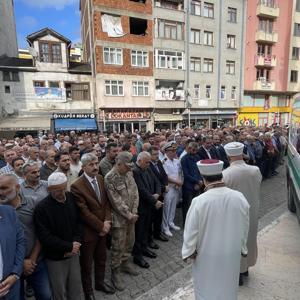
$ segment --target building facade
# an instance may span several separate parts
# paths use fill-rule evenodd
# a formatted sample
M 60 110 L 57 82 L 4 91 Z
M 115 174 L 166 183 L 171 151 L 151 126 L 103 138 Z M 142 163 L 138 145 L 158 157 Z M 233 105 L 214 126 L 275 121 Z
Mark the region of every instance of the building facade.
M 290 111 L 290 103 L 297 88 L 295 84 L 297 79 L 295 77 L 294 69 L 297 64 L 292 58 L 292 44 L 297 44 L 297 38 L 292 31 L 293 26 L 292 22 L 293 16 L 297 19 L 297 13 L 293 14 L 295 7 L 294 0 L 279 1 L 271 0 L 261 0 L 259 1 L 248 1 L 247 6 L 246 40 L 245 57 L 245 71 L 244 94 L 239 111 L 238 121 L 238 125 L 250 125 L 261 126 L 270 125 L 276 123 L 283 125 L 289 123 Z M 297 34 L 297 27 L 295 28 Z
M 69 61 L 71 41 L 53 30 L 46 28 L 27 36 L 27 40 L 31 49 L 32 59 L 15 57 L 0 57 L 0 71 L 1 75 L 0 86 L 0 100 L 3 104 L 3 108 L 1 113 L 2 117 L 0 124 L 0 131 L 30 132 L 35 133 L 39 131 L 50 130 L 50 121 L 53 116 L 60 113 L 71 114 L 86 114 L 94 113 L 93 104 L 94 99 L 93 92 L 91 88 L 91 70 L 89 64 L 73 62 Z

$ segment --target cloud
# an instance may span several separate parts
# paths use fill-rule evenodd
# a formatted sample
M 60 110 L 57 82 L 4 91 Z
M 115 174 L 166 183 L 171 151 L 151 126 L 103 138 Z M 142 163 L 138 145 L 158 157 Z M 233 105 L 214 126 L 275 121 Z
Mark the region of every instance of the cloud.
M 20 23 L 22 28 L 30 28 L 35 27 L 38 23 L 38 22 L 34 17 L 30 16 L 25 16 L 20 19 Z
M 40 9 L 49 8 L 54 8 L 58 10 L 61 10 L 65 8 L 65 6 L 77 4 L 79 7 L 79 0 L 22 0 L 22 2 L 29 6 L 32 6 L 36 8 L 42 8 Z

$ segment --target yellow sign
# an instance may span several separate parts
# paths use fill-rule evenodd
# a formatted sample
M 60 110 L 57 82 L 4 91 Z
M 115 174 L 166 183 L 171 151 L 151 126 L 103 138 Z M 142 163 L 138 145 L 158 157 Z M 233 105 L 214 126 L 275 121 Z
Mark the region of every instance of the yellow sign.
M 258 126 L 258 114 L 248 113 L 242 113 L 238 115 L 237 125 L 240 126 Z

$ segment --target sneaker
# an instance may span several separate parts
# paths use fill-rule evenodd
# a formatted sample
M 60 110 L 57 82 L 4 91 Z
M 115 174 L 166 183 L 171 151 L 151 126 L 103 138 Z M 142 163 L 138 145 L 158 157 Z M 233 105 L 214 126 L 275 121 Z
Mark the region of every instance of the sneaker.
M 171 237 L 174 235 L 169 231 L 171 230 L 167 230 L 163 232 L 166 236 Z
M 170 228 L 176 231 L 179 231 L 180 229 L 180 227 L 175 225 L 176 224 L 173 224 L 169 226 Z

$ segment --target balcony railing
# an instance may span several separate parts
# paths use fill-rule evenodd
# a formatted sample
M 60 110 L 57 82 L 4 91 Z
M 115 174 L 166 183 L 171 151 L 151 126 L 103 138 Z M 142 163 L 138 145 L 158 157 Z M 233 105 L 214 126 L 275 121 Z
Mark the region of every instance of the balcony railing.
M 275 82 L 273 81 L 268 81 L 264 79 L 259 79 L 254 82 L 253 87 L 254 90 L 265 91 L 274 91 L 275 89 Z
M 276 67 L 277 62 L 276 57 L 275 55 L 266 55 L 263 54 L 259 55 L 255 55 L 255 64 L 256 66 L 271 67 Z
M 279 17 L 279 12 L 280 12 L 279 8 L 276 4 L 275 1 L 269 0 L 261 0 L 258 2 L 257 9 L 257 16 L 264 17 L 275 18 Z
M 261 30 L 258 30 L 256 33 L 255 40 L 256 38 L 256 42 L 260 42 L 275 43 L 278 41 L 278 33 L 276 32 L 269 32 Z

